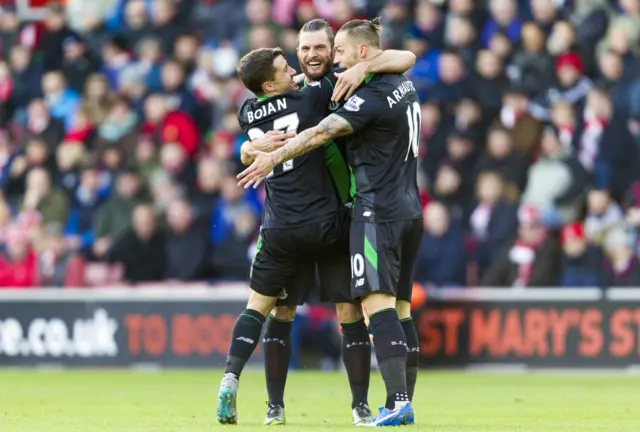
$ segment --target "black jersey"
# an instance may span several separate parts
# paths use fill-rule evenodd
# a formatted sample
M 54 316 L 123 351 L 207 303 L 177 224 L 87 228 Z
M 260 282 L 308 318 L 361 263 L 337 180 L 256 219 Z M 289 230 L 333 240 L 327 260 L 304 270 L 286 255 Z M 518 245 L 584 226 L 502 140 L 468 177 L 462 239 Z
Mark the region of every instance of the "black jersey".
M 421 113 L 419 101 L 412 82 L 399 74 L 368 75 L 364 83 L 344 105 L 335 112 L 349 122 L 354 130 L 347 145 L 347 158 L 355 177 L 356 198 L 352 215 L 354 220 L 385 222 L 422 218 L 422 211 L 417 182 L 417 160 L 419 140 Z
M 263 216 L 263 228 L 288 228 L 314 223 L 332 216 L 341 209 L 341 201 L 336 191 L 331 173 L 325 164 L 325 154 L 328 150 L 328 148 L 319 148 L 276 166 L 266 179 L 266 198 Z M 258 139 L 271 129 L 297 133 L 315 126 L 326 116 L 340 106 L 331 103 L 334 81 L 331 74 L 321 80 L 307 85 L 299 91 L 293 91 L 280 95 L 264 98 L 247 100 L 240 108 L 238 116 L 241 127 L 251 139 Z

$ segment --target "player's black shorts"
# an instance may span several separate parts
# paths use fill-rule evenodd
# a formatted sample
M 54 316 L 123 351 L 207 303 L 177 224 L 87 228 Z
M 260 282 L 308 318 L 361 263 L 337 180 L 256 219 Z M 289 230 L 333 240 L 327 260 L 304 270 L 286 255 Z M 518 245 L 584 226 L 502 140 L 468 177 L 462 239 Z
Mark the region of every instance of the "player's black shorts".
M 262 229 L 260 236 L 259 247 L 252 265 L 250 285 L 253 290 L 264 295 L 278 298 L 277 306 L 295 306 L 303 304 L 317 282 L 316 269 L 320 279 L 321 293 L 321 301 L 328 301 L 338 303 L 351 301 L 350 292 L 349 228 L 350 217 L 349 212 L 346 208 L 333 217 L 313 224 L 287 229 Z
M 378 223 L 372 222 L 352 221 L 350 229 L 350 245 L 352 272 L 351 287 L 352 298 L 357 299 L 373 292 L 379 292 L 392 294 L 399 300 L 410 301 L 412 291 L 415 262 L 423 232 L 422 219 Z

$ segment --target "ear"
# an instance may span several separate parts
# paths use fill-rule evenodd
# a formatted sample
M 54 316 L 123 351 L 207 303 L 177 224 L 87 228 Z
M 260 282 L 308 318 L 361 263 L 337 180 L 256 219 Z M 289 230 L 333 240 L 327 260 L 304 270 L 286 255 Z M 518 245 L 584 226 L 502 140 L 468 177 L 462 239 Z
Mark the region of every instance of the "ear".
M 360 58 L 363 59 L 367 58 L 368 50 L 368 46 L 365 44 L 361 44 L 360 47 Z
M 267 81 L 263 84 L 262 89 L 263 87 L 263 92 L 270 92 L 274 90 L 274 86 L 272 82 L 271 81 Z

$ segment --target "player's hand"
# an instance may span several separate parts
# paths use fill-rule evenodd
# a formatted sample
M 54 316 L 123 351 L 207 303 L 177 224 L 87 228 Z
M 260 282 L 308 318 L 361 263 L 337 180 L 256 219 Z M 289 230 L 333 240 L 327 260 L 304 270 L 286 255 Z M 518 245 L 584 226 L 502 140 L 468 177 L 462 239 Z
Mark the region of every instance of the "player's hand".
M 305 75 L 303 74 L 299 74 L 294 76 L 293 80 L 295 84 L 299 85 L 303 83 L 305 79 Z
M 296 136 L 296 134 L 292 132 L 285 132 L 277 130 L 273 130 L 266 133 L 262 138 L 252 141 L 252 147 L 251 145 L 253 151 L 259 151 L 269 153 L 274 151 L 283 146 L 287 143 L 287 140 Z M 250 149 L 249 155 L 251 151 Z
M 246 189 L 252 186 L 256 189 L 265 177 L 274 169 L 275 165 L 272 161 L 272 155 L 268 153 L 256 151 L 248 152 L 254 158 L 254 162 L 246 169 L 237 176 L 239 180 L 238 185 L 243 187 Z
M 332 101 L 340 101 L 349 99 L 366 78 L 366 69 L 357 64 L 341 73 L 335 73 L 335 75 L 338 79 L 334 88 L 332 96 Z

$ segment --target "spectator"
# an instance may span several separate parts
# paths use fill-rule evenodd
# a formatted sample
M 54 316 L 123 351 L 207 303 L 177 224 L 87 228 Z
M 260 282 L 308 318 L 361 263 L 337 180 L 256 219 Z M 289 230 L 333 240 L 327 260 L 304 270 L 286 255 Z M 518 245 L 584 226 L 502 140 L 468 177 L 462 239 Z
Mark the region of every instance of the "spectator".
M 464 249 L 461 225 L 451 220 L 445 206 L 437 202 L 430 202 L 424 210 L 424 232 L 420 245 L 416 262 L 415 280 L 421 283 L 426 283 L 444 287 L 451 286 L 465 286 L 465 273 L 466 259 Z
M 137 132 L 138 117 L 125 100 L 120 97 L 112 102 L 109 111 L 97 131 L 97 141 L 96 146 L 98 151 L 103 151 L 107 148 L 112 147 L 118 148 L 127 155 L 131 155 L 136 145 L 139 136 Z
M 487 171 L 494 171 L 500 173 L 506 184 L 503 186 L 506 188 L 505 195 L 511 202 L 515 202 L 519 197 L 524 189 L 526 183 L 527 165 L 526 161 L 523 155 L 514 149 L 510 133 L 506 129 L 495 128 L 490 131 L 487 138 L 487 146 L 486 151 L 480 158 L 476 166 L 476 172 L 481 173 Z
M 607 258 L 604 268 L 604 284 L 608 287 L 634 287 L 640 285 L 640 265 L 632 247 L 631 239 L 627 232 L 622 228 L 616 228 L 607 237 L 604 247 L 605 254 Z
M 83 106 L 87 111 L 91 119 L 94 124 L 101 124 L 105 119 L 111 107 L 113 100 L 113 98 L 109 91 L 109 87 L 107 79 L 103 74 L 93 74 L 87 78 L 84 89 Z
M 101 72 L 105 75 L 109 84 L 109 88 L 113 90 L 117 89 L 122 72 L 131 64 L 131 57 L 127 50 L 126 41 L 124 41 L 118 37 L 112 37 L 111 39 L 104 42 L 101 47 L 101 54 L 103 67 Z
M 86 82 L 89 76 L 99 70 L 99 62 L 87 51 L 83 41 L 75 35 L 70 35 L 63 41 L 64 57 L 62 68 L 63 74 L 71 89 L 79 93 L 83 91 Z
M 214 207 L 211 225 L 211 238 L 214 248 L 214 267 L 217 277 L 244 277 L 250 268 L 249 248 L 257 227 L 256 218 L 258 210 L 243 194 L 243 189 L 237 186 L 235 179 L 227 177 L 222 186 L 221 196 Z
M 622 56 L 612 51 L 602 51 L 598 56 L 598 65 L 601 75 L 600 86 L 608 91 L 614 106 L 614 110 L 617 115 L 627 118 L 629 115 L 630 104 L 629 95 L 631 82 L 629 77 L 624 77 L 624 65 Z
M 477 204 L 470 217 L 470 226 L 473 239 L 475 243 L 475 261 L 478 267 L 478 273 L 481 277 L 494 261 L 497 253 L 505 247 L 507 241 L 513 237 L 517 230 L 517 208 L 504 199 L 504 182 L 500 175 L 494 172 L 484 172 L 478 177 L 476 195 Z
M 186 153 L 183 147 L 178 144 L 171 143 L 163 145 L 163 146 L 160 152 L 160 164 L 162 169 L 171 176 L 174 181 L 187 190 L 191 189 L 195 186 L 196 178 L 195 166 Z
M 7 234 L 5 243 L 6 248 L 0 255 L 0 288 L 29 288 L 37 286 L 37 258 L 30 244 L 25 231 L 17 227 L 13 227 Z
M 66 192 L 68 196 L 71 200 L 80 181 L 80 166 L 85 155 L 84 147 L 81 142 L 68 141 L 59 146 L 56 152 L 56 177 L 54 183 Z
M 550 107 L 553 102 L 561 100 L 577 106 L 577 110 L 580 111 L 584 105 L 586 97 L 593 86 L 592 82 L 588 77 L 584 76 L 584 67 L 582 61 L 578 55 L 574 53 L 565 53 L 556 58 L 555 66 L 556 84 L 541 94 L 530 105 L 530 111 L 533 116 L 542 120 L 547 120 L 550 116 Z
M 156 91 L 160 91 L 162 86 L 161 82 L 162 64 L 163 51 L 159 40 L 150 37 L 146 37 L 139 42 L 136 47 L 138 55 L 138 60 L 125 69 L 125 72 L 135 71 L 140 78 L 141 84 L 143 83 L 145 88 L 152 92 Z
M 445 163 L 440 166 L 437 172 L 431 195 L 436 200 L 447 206 L 450 215 L 452 219 L 459 220 L 467 213 L 467 208 L 468 196 L 466 196 L 466 192 L 462 187 L 462 178 L 459 172 L 450 164 Z
M 173 2 L 169 0 L 153 0 L 151 10 L 152 34 L 160 40 L 163 52 L 168 53 L 172 53 L 175 42 L 180 33 L 180 29 L 174 19 L 176 16 L 176 10 Z
M 500 127 L 509 131 L 514 148 L 522 153 L 526 158 L 531 160 L 538 153 L 542 129 L 542 124 L 527 112 L 528 103 L 525 95 L 521 90 L 512 89 L 504 95 L 502 102 L 502 107 L 498 118 L 496 118 L 492 124 L 493 127 Z
M 12 117 L 14 109 L 12 97 L 13 81 L 9 67 L 6 62 L 0 60 L 0 127 L 6 127 L 7 124 Z
M 537 210 L 533 207 L 525 205 L 520 208 L 518 212 L 519 227 L 516 239 L 500 252 L 494 262 L 481 279 L 481 286 L 522 288 L 527 287 L 552 287 L 560 273 L 560 254 L 556 242 L 541 222 Z
M 42 85 L 45 100 L 49 108 L 50 113 L 52 117 L 63 121 L 67 130 L 72 128 L 75 113 L 81 102 L 80 96 L 75 91 L 68 87 L 64 77 L 60 72 L 50 72 L 43 76 Z
M 184 281 L 197 280 L 205 275 L 211 257 L 211 253 L 206 233 L 206 226 L 194 218 L 193 209 L 186 200 L 177 200 L 170 205 L 167 214 L 168 233 L 166 241 L 166 272 L 165 277 L 170 280 L 179 280 Z
M 428 92 L 427 96 L 429 100 L 440 103 L 454 103 L 460 100 L 471 97 L 472 93 L 465 66 L 460 57 L 456 54 L 450 52 L 446 52 L 439 56 L 437 69 L 440 81 Z
M 592 189 L 587 196 L 587 214 L 584 226 L 584 233 L 588 241 L 598 245 L 602 245 L 607 243 L 607 237 L 612 230 L 618 226 L 622 226 L 624 221 L 622 210 L 618 204 L 612 201 L 609 191 L 605 190 Z
M 512 84 L 521 88 L 524 93 L 531 96 L 541 93 L 545 87 L 551 83 L 553 78 L 553 58 L 544 49 L 545 35 L 542 29 L 533 23 L 527 23 L 523 25 L 521 34 L 522 42 L 522 50 L 515 53 L 511 65 L 507 67 L 507 72 Z
M 25 109 L 33 100 L 42 96 L 41 86 L 42 72 L 41 65 L 33 60 L 29 51 L 26 47 L 19 45 L 11 47 L 9 59 L 13 79 L 12 98 L 13 105 L 17 109 Z
M 43 240 L 43 246 L 39 252 L 38 263 L 39 285 L 45 287 L 79 287 L 84 286 L 84 262 L 81 257 L 77 255 L 68 248 L 62 235 L 61 230 L 54 225 L 47 228 L 47 231 Z
M 502 30 L 508 38 L 513 42 L 518 42 L 520 35 L 522 23 L 518 17 L 518 10 L 517 3 L 513 0 L 491 0 L 489 3 L 489 11 L 490 15 L 487 20 L 481 35 L 482 46 L 486 48 L 494 34 Z
M 89 255 L 95 239 L 95 233 L 93 229 L 93 224 L 103 200 L 103 196 L 100 195 L 98 170 L 95 167 L 89 166 L 83 169 L 80 176 L 80 182 L 71 201 L 70 213 L 65 230 L 65 235 L 70 248 L 74 250 L 82 251 L 85 255 Z
M 4 5 L 3 6 L 2 14 L 0 16 L 0 46 L 2 49 L 2 53 L 6 56 L 8 49 L 16 43 L 19 33 L 20 22 L 17 14 L 14 8 L 10 8 Z
M 567 21 L 557 21 L 554 25 L 550 35 L 547 40 L 546 48 L 548 53 L 553 57 L 558 58 L 562 55 L 570 53 L 574 47 L 576 42 L 576 37 L 574 28 Z
M 596 90 L 589 94 L 584 112 L 584 126 L 579 139 L 578 157 L 583 166 L 588 170 L 593 172 L 593 182 L 596 187 L 611 189 L 616 196 L 621 196 L 638 176 L 638 149 L 621 116 L 617 116 L 613 109 L 611 100 L 606 91 Z
M 120 34 L 129 47 L 135 47 L 146 34 L 147 36 L 149 29 L 148 30 L 147 14 L 145 0 L 131 0 L 126 3 L 124 9 L 124 28 Z
M 109 262 L 122 264 L 124 268 L 124 280 L 130 283 L 150 282 L 163 280 L 166 267 L 165 248 L 166 244 L 165 235 L 157 227 L 153 207 L 148 204 L 139 204 L 134 208 L 132 219 L 132 228 L 124 232 L 114 243 L 107 253 L 106 258 Z
M 135 168 L 139 175 L 145 188 L 149 188 L 152 176 L 160 167 L 159 158 L 156 150 L 156 146 L 151 136 L 145 135 L 141 135 L 135 148 L 135 153 L 133 161 L 129 161 Z
M 44 224 L 52 223 L 65 224 L 67 220 L 69 208 L 69 201 L 64 191 L 56 187 L 52 186 L 50 174 L 42 167 L 31 168 L 26 177 L 26 190 L 20 206 L 21 210 L 26 211 L 38 211 L 41 215 Z
M 196 217 L 210 222 L 214 208 L 214 204 L 220 196 L 221 185 L 225 174 L 224 169 L 221 163 L 211 158 L 205 158 L 200 161 L 197 168 L 197 177 L 196 186 L 192 191 L 192 203 L 196 213 Z
M 550 33 L 553 27 L 554 22 L 558 19 L 558 12 L 556 8 L 556 4 L 551 0 L 531 0 L 531 10 L 534 22 L 542 28 L 546 34 Z
M 40 47 L 43 54 L 43 64 L 45 72 L 50 72 L 60 70 L 63 65 L 64 54 L 63 49 L 64 41 L 69 37 L 78 37 L 74 32 L 67 27 L 65 13 L 64 9 L 60 7 L 51 7 L 45 21 L 46 34 L 43 39 Z
M 55 150 L 64 137 L 64 125 L 62 121 L 51 117 L 47 106 L 42 99 L 35 99 L 30 103 L 28 108 L 27 131 L 27 138 L 31 138 L 35 137 L 40 138 L 45 141 L 48 147 L 51 151 Z
M 72 141 L 81 143 L 86 148 L 92 148 L 94 144 L 94 140 L 96 136 L 96 130 L 89 114 L 88 110 L 81 106 L 76 110 L 73 123 L 74 125 L 65 135 L 65 141 Z
M 49 172 L 54 172 L 53 158 L 46 144 L 42 139 L 34 138 L 28 141 L 23 152 L 17 153 L 7 164 L 4 177 L 5 181 L 5 191 L 7 196 L 10 200 L 15 201 L 25 193 L 27 175 L 31 169 L 39 167 L 43 168 Z
M 179 183 L 173 180 L 171 176 L 161 169 L 160 169 L 152 174 L 149 187 L 153 201 L 155 209 L 157 215 L 164 216 L 171 205 L 175 200 L 183 198 L 185 194 L 185 192 Z
M 169 112 L 167 101 L 163 96 L 156 94 L 148 97 L 145 103 L 145 113 L 146 123 L 142 126 L 142 131 L 147 134 L 153 135 L 157 142 L 162 143 L 179 143 L 191 157 L 197 152 L 200 137 L 196 126 L 193 120 L 186 114 L 180 111 Z
M 575 222 L 564 227 L 561 232 L 561 238 L 563 251 L 562 266 L 562 271 L 559 282 L 559 285 L 563 287 L 600 287 L 603 281 L 602 272 L 604 260 L 602 249 L 586 240 L 583 223 Z
M 162 85 L 162 90 L 165 96 L 165 102 L 169 111 L 181 111 L 187 114 L 193 119 L 197 116 L 197 110 L 196 101 L 192 93 L 189 92 L 185 84 L 185 72 L 182 66 L 178 62 L 170 61 L 163 64 L 161 77 Z
M 195 69 L 199 46 L 198 47 L 199 42 L 196 36 L 192 34 L 182 34 L 176 41 L 174 49 L 174 56 L 176 60 L 181 66 L 186 76 L 190 76 L 194 71 Z M 294 30 L 291 34 L 298 36 Z
M 451 17 L 451 20 L 446 24 L 445 40 L 445 47 L 458 52 L 467 69 L 472 69 L 474 66 L 478 47 L 476 43 L 476 32 L 471 22 L 467 17 Z
M 567 151 L 573 151 L 573 149 L 579 145 L 577 142 L 583 126 L 577 124 L 576 116 L 572 105 L 566 102 L 560 101 L 553 104 L 551 110 L 551 121 L 558 130 L 560 142 Z
M 111 195 L 99 209 L 96 217 L 94 221 L 94 228 L 96 239 L 93 246 L 93 253 L 96 257 L 100 258 L 104 256 L 111 244 L 125 233 L 130 227 L 134 208 L 140 203 L 140 182 L 138 177 L 133 171 L 123 171 L 118 176 L 115 189 Z
M 576 220 L 581 202 L 587 185 L 588 177 L 586 172 L 577 159 L 564 149 L 559 139 L 558 130 L 552 126 L 548 126 L 545 130 L 542 140 L 542 153 L 538 161 L 533 164 L 529 171 L 527 186 L 522 198 L 522 203 L 531 204 L 540 209 L 540 216 L 545 224 L 554 227 Z
M 497 55 L 487 50 L 483 50 L 478 54 L 476 67 L 478 74 L 474 82 L 474 87 L 477 98 L 488 118 L 492 118 L 500 111 L 501 105 L 500 103 L 503 96 L 506 92 L 508 88 L 508 80 L 504 72 L 502 61 Z

